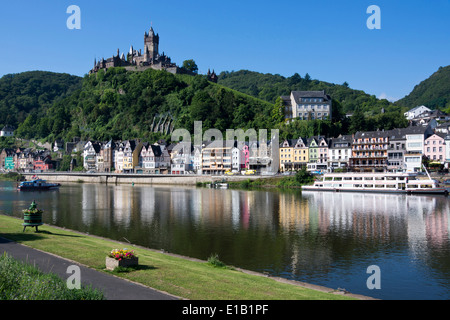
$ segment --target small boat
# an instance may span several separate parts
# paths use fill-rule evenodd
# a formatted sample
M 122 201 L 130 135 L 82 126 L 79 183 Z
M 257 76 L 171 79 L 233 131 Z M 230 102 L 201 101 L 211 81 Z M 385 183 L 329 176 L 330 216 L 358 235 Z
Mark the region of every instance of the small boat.
M 33 180 L 21 182 L 18 187 L 18 190 L 23 191 L 46 190 L 56 189 L 62 186 L 58 183 L 49 183 L 42 179 L 33 179 Z
M 207 184 L 207 187 L 211 188 L 222 189 L 228 189 L 229 185 L 228 183 L 214 182 L 210 184 Z

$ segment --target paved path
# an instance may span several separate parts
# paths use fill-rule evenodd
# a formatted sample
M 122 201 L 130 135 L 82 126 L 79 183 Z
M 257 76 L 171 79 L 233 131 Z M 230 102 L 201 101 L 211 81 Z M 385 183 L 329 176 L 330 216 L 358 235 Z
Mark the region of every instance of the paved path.
M 67 272 L 67 268 L 71 265 L 76 265 L 80 267 L 81 281 L 82 285 L 89 285 L 100 290 L 104 293 L 106 300 L 179 300 L 179 298 L 130 281 L 125 280 L 84 266 L 72 261 L 25 246 L 1 237 L 0 238 L 0 254 L 6 252 L 11 256 L 18 260 L 26 261 L 39 267 L 39 269 L 46 273 L 50 272 L 58 275 L 65 280 L 72 274 Z

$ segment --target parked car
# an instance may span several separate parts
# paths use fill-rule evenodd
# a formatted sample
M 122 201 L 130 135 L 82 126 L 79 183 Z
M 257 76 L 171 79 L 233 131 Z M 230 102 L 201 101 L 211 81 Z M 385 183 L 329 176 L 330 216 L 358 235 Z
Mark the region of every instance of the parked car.
M 254 170 L 246 170 L 245 173 L 245 175 L 252 175 L 256 174 L 256 171 Z

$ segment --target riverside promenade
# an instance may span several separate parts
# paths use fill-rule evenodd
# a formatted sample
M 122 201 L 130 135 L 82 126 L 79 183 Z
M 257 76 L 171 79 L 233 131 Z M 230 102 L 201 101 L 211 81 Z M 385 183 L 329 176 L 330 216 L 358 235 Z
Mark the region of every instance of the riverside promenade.
M 82 285 L 89 286 L 101 290 L 107 300 L 180 300 L 180 298 L 127 280 L 92 269 L 73 261 L 35 249 L 26 246 L 4 238 L 0 237 L 0 254 L 5 252 L 12 257 L 16 259 L 37 266 L 43 273 L 55 273 L 63 279 L 67 279 L 72 273 L 67 273 L 68 266 L 75 265 L 80 268 L 80 280 Z
M 116 184 L 144 184 L 167 185 L 177 185 L 194 186 L 198 183 L 204 183 L 216 181 L 224 181 L 228 182 L 235 181 L 251 180 L 272 176 L 250 175 L 206 175 L 188 174 L 184 175 L 180 174 L 151 174 L 129 173 L 95 173 L 73 172 L 45 172 L 41 173 L 21 173 L 27 180 L 31 180 L 33 176 L 37 176 L 40 178 L 48 181 L 61 183 L 68 182 L 82 182 L 91 183 Z

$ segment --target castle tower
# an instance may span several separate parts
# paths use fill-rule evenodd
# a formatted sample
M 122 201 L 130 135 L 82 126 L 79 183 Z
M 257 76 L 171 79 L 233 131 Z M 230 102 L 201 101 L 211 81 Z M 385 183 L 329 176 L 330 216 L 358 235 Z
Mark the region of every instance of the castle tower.
M 148 35 L 146 31 L 144 38 L 144 53 L 148 55 L 145 58 L 146 62 L 154 61 L 152 60 L 155 59 L 158 54 L 159 50 L 159 35 L 154 33 L 154 31 L 152 27 L 151 26 Z

